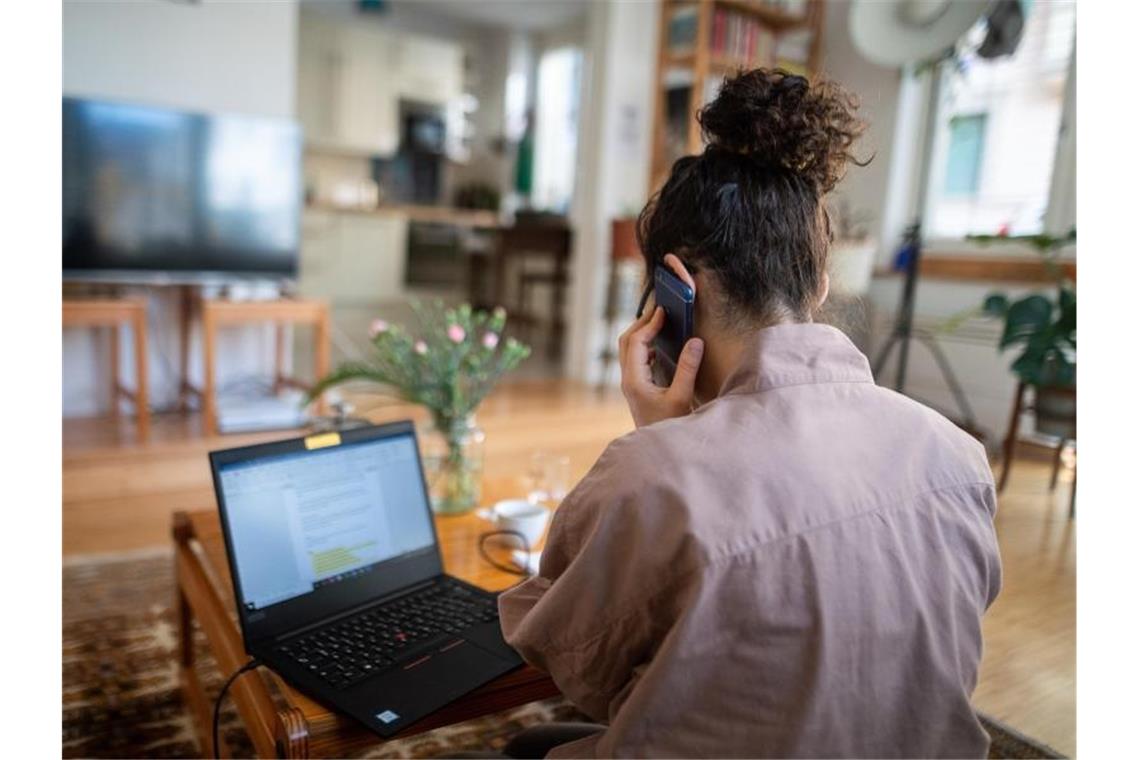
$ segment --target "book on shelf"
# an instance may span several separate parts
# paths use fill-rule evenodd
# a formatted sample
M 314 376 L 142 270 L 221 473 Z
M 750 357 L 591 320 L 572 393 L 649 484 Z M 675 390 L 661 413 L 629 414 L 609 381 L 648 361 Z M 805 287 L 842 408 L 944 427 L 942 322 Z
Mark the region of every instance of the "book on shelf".
M 757 4 L 781 11 L 791 16 L 802 16 L 806 15 L 807 7 L 807 0 L 758 0 L 752 0 Z
M 667 35 L 667 49 L 674 54 L 683 54 L 692 51 L 696 41 L 698 19 L 697 6 L 687 6 L 676 9 L 672 14 L 669 21 Z
M 770 64 L 772 60 L 773 36 L 772 32 L 757 20 L 743 13 L 723 8 L 717 8 L 713 15 L 710 33 L 710 54 L 723 62 L 737 63 L 742 66 Z

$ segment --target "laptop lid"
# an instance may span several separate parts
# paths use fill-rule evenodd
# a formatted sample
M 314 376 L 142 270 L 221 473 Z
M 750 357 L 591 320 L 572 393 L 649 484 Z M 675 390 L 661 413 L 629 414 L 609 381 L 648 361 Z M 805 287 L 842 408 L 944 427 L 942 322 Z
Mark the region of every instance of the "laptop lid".
M 210 453 L 210 460 L 245 645 L 300 628 L 442 573 L 443 568 L 413 426 L 406 421 Z

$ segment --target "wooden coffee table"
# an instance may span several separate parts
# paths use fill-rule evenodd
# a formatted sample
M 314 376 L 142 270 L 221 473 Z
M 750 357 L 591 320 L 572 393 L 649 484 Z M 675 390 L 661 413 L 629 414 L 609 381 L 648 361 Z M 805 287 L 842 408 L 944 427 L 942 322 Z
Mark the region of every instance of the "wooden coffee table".
M 211 753 L 213 703 L 207 698 L 194 666 L 193 630 L 196 623 L 203 631 L 221 672 L 227 677 L 248 661 L 237 622 L 228 563 L 217 510 L 175 513 L 173 521 L 179 624 L 179 668 L 182 687 L 191 709 L 203 754 Z M 259 757 L 339 757 L 384 741 L 349 718 L 329 710 L 300 693 L 264 667 L 240 676 L 226 697 L 233 700 Z M 546 674 L 528 665 L 495 680 L 405 729 L 396 739 L 558 695 L 558 690 Z M 479 556 L 477 549 L 478 536 L 489 528 L 487 523 L 472 515 L 435 518 L 447 573 L 489 590 L 502 590 L 516 583 L 520 577 L 494 569 Z M 224 740 L 220 740 L 221 757 L 230 757 Z

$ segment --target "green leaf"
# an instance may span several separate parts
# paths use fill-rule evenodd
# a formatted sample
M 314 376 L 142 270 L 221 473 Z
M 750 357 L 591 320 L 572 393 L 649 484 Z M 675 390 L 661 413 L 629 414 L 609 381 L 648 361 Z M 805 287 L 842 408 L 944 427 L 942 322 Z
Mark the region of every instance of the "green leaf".
M 1010 303 L 1008 298 L 1005 294 L 999 293 L 992 293 L 985 298 L 982 308 L 983 315 L 997 317 L 1004 317 L 1010 309 Z
M 1049 326 L 1053 308 L 1052 303 L 1043 295 L 1035 294 L 1019 300 L 1010 305 L 1006 317 L 1005 328 L 999 346 L 1003 349 L 1014 343 L 1025 341 L 1034 334 Z

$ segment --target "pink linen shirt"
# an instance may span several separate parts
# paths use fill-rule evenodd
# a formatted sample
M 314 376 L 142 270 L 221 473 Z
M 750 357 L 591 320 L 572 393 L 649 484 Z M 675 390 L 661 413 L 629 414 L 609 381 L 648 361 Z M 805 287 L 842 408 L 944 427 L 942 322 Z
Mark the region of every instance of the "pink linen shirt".
M 552 523 L 539 574 L 500 596 L 504 635 L 526 660 L 549 672 L 565 696 L 608 728 L 603 733 L 555 748 L 550 757 L 985 757 L 989 741 L 970 704 L 982 652 L 981 617 L 1000 589 L 1001 569 L 993 522 L 996 507 L 992 475 L 982 446 L 933 410 L 874 384 L 866 358 L 839 330 L 818 324 L 791 324 L 762 329 L 718 397 L 690 415 L 643 427 L 613 442 L 561 506 Z

